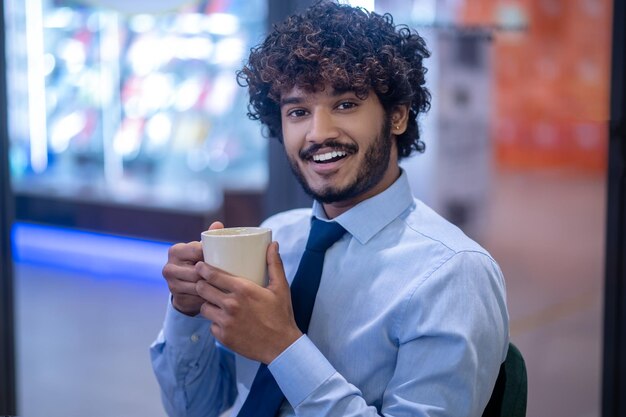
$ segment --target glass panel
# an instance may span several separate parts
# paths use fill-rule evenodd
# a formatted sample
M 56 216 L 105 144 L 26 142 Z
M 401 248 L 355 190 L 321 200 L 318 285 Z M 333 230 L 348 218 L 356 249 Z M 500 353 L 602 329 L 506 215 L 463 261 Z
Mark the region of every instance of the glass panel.
M 266 30 L 266 0 L 165 1 L 131 0 L 84 1 L 6 0 L 6 11 L 11 180 L 16 193 L 137 206 L 206 214 L 220 207 L 223 189 L 263 190 L 267 183 L 266 139 L 260 133 L 260 125 L 246 118 L 246 91 L 236 84 L 235 71 Z M 25 416 L 166 416 L 150 364 L 148 348 L 160 331 L 169 290 L 160 273 L 167 256 L 167 244 L 30 224 L 16 224 L 13 230 L 15 277 L 18 412 Z M 115 3 L 124 8 L 124 13 L 102 6 Z M 184 4 L 183 8 L 163 10 L 165 4 Z M 152 13 L 134 13 L 141 8 Z
M 411 1 L 377 0 L 376 11 L 391 12 L 398 22 L 413 25 L 424 35 L 433 54 L 428 61 L 428 81 L 433 97 L 433 107 L 422 123 L 427 150 L 404 164 L 413 182 L 414 192 L 484 245 L 500 264 L 507 280 L 512 340 L 526 357 L 529 379 L 528 416 L 600 416 L 602 306 L 607 145 L 609 100 L 612 4 L 611 0 L 415 0 Z
M 237 85 L 235 74 L 249 50 L 265 31 L 266 5 L 264 1 L 229 1 L 177 2 L 187 4 L 175 12 L 165 11 L 150 2 L 129 3 L 133 12 L 145 8 L 159 13 L 130 14 L 70 1 L 28 0 L 27 2 L 8 1 L 8 53 L 12 175 L 17 193 L 37 193 L 84 199 L 203 212 L 219 208 L 222 188 L 264 189 L 267 181 L 266 139 L 261 136 L 258 124 L 246 119 L 246 92 Z M 93 2 L 101 5 L 113 2 Z

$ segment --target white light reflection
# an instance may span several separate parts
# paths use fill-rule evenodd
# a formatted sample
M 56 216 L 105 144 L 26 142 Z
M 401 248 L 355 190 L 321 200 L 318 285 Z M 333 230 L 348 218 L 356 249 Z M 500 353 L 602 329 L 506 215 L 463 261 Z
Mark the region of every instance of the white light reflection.
M 123 175 L 123 160 L 119 153 L 115 152 L 114 136 L 121 124 L 121 109 L 119 88 L 121 75 L 119 62 L 120 50 L 120 25 L 117 13 L 105 12 L 99 12 L 99 26 L 102 31 L 100 38 L 100 59 L 102 64 L 100 74 L 100 100 L 102 111 L 102 127 L 104 166 L 104 175 L 106 184 L 111 187 L 118 184 Z
M 169 140 L 172 132 L 172 124 L 171 116 L 163 112 L 160 112 L 153 116 L 146 124 L 146 133 L 148 140 L 147 144 L 149 152 L 155 152 L 165 147 Z
M 174 101 L 174 89 L 175 87 L 173 77 L 169 74 L 157 73 L 155 72 L 142 79 L 137 79 L 132 82 L 136 85 L 124 88 L 128 90 L 125 94 L 123 105 L 125 116 L 137 118 L 147 116 L 151 113 L 169 105 Z
M 73 39 L 66 39 L 60 44 L 58 54 L 63 61 L 64 61 L 68 71 L 69 72 L 74 74 L 79 72 L 85 67 L 86 55 L 85 46 L 80 41 Z
M 53 152 L 58 153 L 65 152 L 68 148 L 72 138 L 79 134 L 84 129 L 86 122 L 85 114 L 77 111 L 69 114 L 57 120 L 51 128 L 50 143 L 50 147 Z
M 30 147 L 30 162 L 34 173 L 40 173 L 45 171 L 48 165 L 47 130 L 47 121 L 45 91 L 43 25 L 43 16 L 41 0 L 26 0 L 26 23 L 28 59 L 28 100 Z
M 233 74 L 230 72 L 222 72 L 217 76 L 216 76 L 209 94 L 207 95 L 205 103 L 205 109 L 211 114 L 218 116 L 224 115 L 229 110 L 232 108 L 239 88 Z
M 133 16 L 130 20 L 129 25 L 131 29 L 135 32 L 142 33 L 147 32 L 151 30 L 155 27 L 155 20 L 154 16 L 146 14 L 141 14 Z
M 190 59 L 205 60 L 209 59 L 214 48 L 214 45 L 211 39 L 198 37 L 192 38 L 184 38 L 179 40 L 174 50 L 177 57 L 184 60 Z
M 340 3 L 348 4 L 354 7 L 361 7 L 369 11 L 374 11 L 375 9 L 375 0 L 341 0 Z
M 187 80 L 183 81 L 178 88 L 176 95 L 174 106 L 176 110 L 181 112 L 186 111 L 192 108 L 197 102 L 200 95 L 202 91 L 202 85 L 201 80 L 192 78 Z
M 216 43 L 215 53 L 213 57 L 213 63 L 225 65 L 230 64 L 239 64 L 243 56 L 245 49 L 244 43 L 241 39 L 235 38 L 226 38 Z
M 411 20 L 416 24 L 427 25 L 431 25 L 435 23 L 436 19 L 436 13 L 437 9 L 436 0 L 417 0 L 413 2 L 413 6 L 411 12 Z
M 69 7 L 59 7 L 53 9 L 48 13 L 46 15 L 45 20 L 43 20 L 43 27 L 48 28 L 59 28 L 61 29 L 71 27 L 75 17 L 75 12 Z M 26 15 L 32 12 L 32 8 L 31 1 L 27 0 L 26 7 Z M 41 2 L 37 2 L 40 4 L 41 8 Z
M 238 32 L 240 26 L 238 17 L 234 15 L 225 13 L 214 13 L 205 17 L 203 24 L 204 30 L 212 34 L 225 36 L 232 35 Z
M 141 94 L 142 95 L 140 109 L 142 115 L 143 115 L 167 106 L 173 98 L 174 88 L 175 88 L 174 81 L 171 75 L 159 73 L 154 73 L 147 76 L 142 83 Z
M 196 35 L 195 34 L 200 34 L 203 29 L 203 23 L 205 16 L 201 14 L 197 13 L 185 13 L 177 16 L 175 22 L 175 30 L 180 33 Z
M 56 66 L 56 61 L 54 55 L 50 53 L 46 53 L 44 56 L 43 63 L 44 67 L 43 71 L 45 76 L 47 76 L 51 74 L 54 70 Z
M 145 109 L 141 109 L 141 97 L 138 95 L 134 95 L 129 97 L 124 100 L 123 107 L 124 113 L 126 117 L 135 118 L 140 117 L 146 113 Z
M 163 61 L 163 55 L 168 48 L 164 47 L 162 40 L 153 35 L 147 34 L 146 35 L 142 35 L 130 46 L 128 53 L 128 58 L 131 64 L 134 73 L 140 76 L 149 74 L 158 68 Z
M 125 119 L 116 134 L 113 140 L 113 149 L 115 153 L 127 159 L 131 159 L 137 156 L 140 147 L 143 124 L 142 119 Z

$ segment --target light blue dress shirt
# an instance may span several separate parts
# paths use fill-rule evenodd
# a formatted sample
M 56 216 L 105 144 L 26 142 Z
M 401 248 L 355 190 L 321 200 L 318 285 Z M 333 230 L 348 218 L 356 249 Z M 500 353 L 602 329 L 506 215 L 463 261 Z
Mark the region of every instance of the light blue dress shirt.
M 347 230 L 346 234 L 326 252 L 323 272 L 308 332 L 277 357 L 268 367 L 286 397 L 280 416 L 320 417 L 325 416 L 480 416 L 492 392 L 500 365 L 504 361 L 509 341 L 505 286 L 499 266 L 485 250 L 421 202 L 412 197 L 405 172 L 385 191 L 359 204 L 335 219 Z M 169 304 L 163 330 L 151 348 L 153 368 L 162 390 L 163 404 L 171 417 L 217 416 L 229 409 L 236 415 L 247 395 L 259 364 L 228 351 L 215 342 L 209 331 L 210 323 L 202 317 L 186 317 Z M 272 217 L 263 224 L 273 229 L 273 238 L 278 241 L 286 274 L 290 282 L 295 273 L 309 233 L 311 215 L 326 219 L 322 206 L 315 202 L 312 209 L 292 210 Z

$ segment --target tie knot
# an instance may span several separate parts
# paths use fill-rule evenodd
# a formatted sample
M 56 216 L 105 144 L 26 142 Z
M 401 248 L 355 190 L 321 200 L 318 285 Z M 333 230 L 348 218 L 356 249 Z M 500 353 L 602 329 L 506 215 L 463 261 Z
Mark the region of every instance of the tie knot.
M 312 225 L 306 247 L 309 250 L 324 252 L 340 238 L 342 237 L 346 230 L 342 226 L 335 222 L 326 222 L 313 217 Z

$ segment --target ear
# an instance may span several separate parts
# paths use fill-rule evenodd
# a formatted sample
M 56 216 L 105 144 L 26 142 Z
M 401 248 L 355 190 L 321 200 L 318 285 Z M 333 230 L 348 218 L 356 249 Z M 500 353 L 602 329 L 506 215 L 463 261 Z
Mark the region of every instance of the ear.
M 391 133 L 395 135 L 400 135 L 406 131 L 408 125 L 409 109 L 408 105 L 405 104 L 401 104 L 394 107 L 391 112 Z

